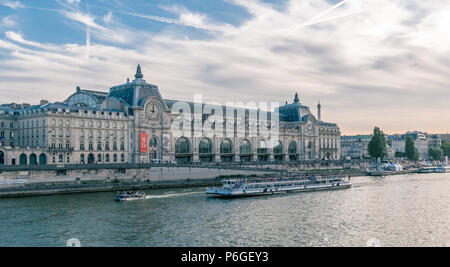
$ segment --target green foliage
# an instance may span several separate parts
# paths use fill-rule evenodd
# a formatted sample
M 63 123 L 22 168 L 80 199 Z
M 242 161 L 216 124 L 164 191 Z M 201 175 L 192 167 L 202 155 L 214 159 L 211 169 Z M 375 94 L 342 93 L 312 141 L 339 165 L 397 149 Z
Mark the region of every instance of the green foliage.
M 385 134 L 378 128 L 380 127 L 375 127 L 374 130 L 374 134 L 368 146 L 368 151 L 371 157 L 376 159 L 377 158 L 384 158 L 387 154 L 387 147 Z
M 443 155 L 445 156 L 449 156 L 450 158 L 450 143 L 448 142 L 443 142 L 441 145 L 441 150 L 443 151 Z
M 417 148 L 416 149 L 415 144 L 413 138 L 410 136 L 408 136 L 405 141 L 405 154 L 409 160 L 412 160 L 417 161 L 419 158 L 419 156 Z
M 432 159 L 437 161 L 441 159 L 442 157 L 442 151 L 439 149 L 437 149 L 429 148 L 429 155 Z

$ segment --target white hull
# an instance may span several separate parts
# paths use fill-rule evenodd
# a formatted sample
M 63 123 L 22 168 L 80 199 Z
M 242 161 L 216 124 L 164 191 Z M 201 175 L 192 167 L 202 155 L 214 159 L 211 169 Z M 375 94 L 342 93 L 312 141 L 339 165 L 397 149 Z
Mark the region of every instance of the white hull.
M 212 197 L 221 197 L 225 198 L 242 197 L 252 196 L 269 195 L 280 194 L 294 192 L 305 192 L 310 191 L 329 190 L 333 190 L 349 188 L 351 187 L 351 182 L 339 182 L 341 183 L 329 184 L 319 184 L 317 185 L 313 184 L 309 184 L 304 186 L 296 187 L 287 187 L 278 189 L 274 188 L 270 188 L 266 190 L 259 188 L 251 190 L 245 190 L 245 191 L 237 189 L 235 190 L 221 189 L 217 189 L 211 188 L 206 191 L 206 194 Z
M 450 171 L 450 166 L 435 166 L 437 167 L 432 167 L 420 168 L 418 172 L 421 173 L 449 173 Z

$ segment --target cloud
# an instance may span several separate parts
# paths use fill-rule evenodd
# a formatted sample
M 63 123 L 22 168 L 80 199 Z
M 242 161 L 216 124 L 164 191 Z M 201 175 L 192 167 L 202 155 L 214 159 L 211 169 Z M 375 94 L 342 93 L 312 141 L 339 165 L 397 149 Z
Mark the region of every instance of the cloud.
M 113 12 L 111 12 L 111 11 L 107 13 L 103 18 L 104 23 L 107 24 L 111 23 L 112 22 Z
M 16 26 L 17 24 L 15 20 L 16 19 L 14 19 L 10 16 L 5 16 L 7 17 L 3 17 L 0 22 L 0 27 L 3 28 L 12 28 Z
M 21 8 L 24 7 L 20 1 L 1 1 L 0 4 L 5 5 L 3 6 L 9 7 L 13 9 Z
M 174 24 L 191 27 L 203 30 L 219 32 L 224 32 L 231 31 L 235 28 L 229 24 L 218 24 L 211 22 L 205 14 L 195 13 L 190 11 L 183 6 L 177 5 L 173 5 L 171 6 L 159 6 L 161 9 L 177 14 L 179 18 L 177 19 L 172 19 L 158 16 L 141 14 L 134 12 L 123 12 L 119 11 L 118 13 L 136 17 L 141 18 L 157 21 L 169 24 Z
M 322 0 L 289 0 L 281 8 L 256 0 L 229 0 L 235 7 L 244 9 L 251 15 L 237 27 L 217 22 L 207 14 L 190 11 L 187 6 L 174 5 L 159 7 L 177 16 L 173 18 L 141 14 L 133 11 L 117 10 L 99 15 L 86 14 L 79 10 L 69 9 L 62 14 L 76 25 L 89 26 L 92 32 L 89 61 L 84 57 L 86 50 L 84 45 L 74 44 L 55 45 L 28 40 L 21 32 L 10 31 L 0 43 L 0 53 L 8 53 L 8 58 L 2 60 L 0 71 L 3 77 L 14 77 L 9 79 L 0 79 L 0 90 L 14 87 L 17 92 L 0 96 L 1 102 L 13 102 L 19 93 L 25 101 L 35 102 L 40 98 L 62 101 L 79 85 L 83 88 L 107 91 L 110 86 L 124 83 L 127 77 L 132 78 L 136 65 L 140 63 L 146 80 L 159 86 L 163 96 L 169 99 L 193 100 L 194 93 L 202 93 L 206 101 L 291 101 L 295 92 L 300 92 L 300 100 L 314 112 L 317 98 L 321 98 L 323 119 L 338 123 L 344 133 L 369 133 L 376 124 L 386 132 L 403 132 L 407 130 L 424 130 L 432 132 L 450 132 L 448 76 L 450 69 L 450 42 L 446 27 L 449 23 L 450 1 L 423 1 L 407 4 L 400 0 L 348 0 L 341 4 Z M 163 22 L 172 25 L 156 33 L 127 24 L 123 14 L 144 19 Z M 179 37 L 180 26 L 216 32 L 206 38 Z

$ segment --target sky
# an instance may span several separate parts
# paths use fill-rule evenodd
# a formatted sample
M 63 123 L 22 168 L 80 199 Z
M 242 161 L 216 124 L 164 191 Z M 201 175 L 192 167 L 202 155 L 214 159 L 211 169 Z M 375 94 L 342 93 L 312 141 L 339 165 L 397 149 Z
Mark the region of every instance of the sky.
M 110 87 L 125 83 L 127 78 L 133 79 L 137 64 L 141 64 L 145 80 L 158 86 L 164 98 L 191 101 L 195 94 L 202 94 L 204 100 L 221 103 L 241 101 L 292 102 L 297 91 L 303 105 L 309 106 L 315 115 L 319 98 L 322 105 L 322 120 L 337 123 L 343 134 L 367 134 L 377 125 L 386 133 L 403 133 L 414 129 L 434 133 L 450 133 L 450 35 L 448 29 L 450 22 L 450 0 L 345 0 L 70 0 L 0 0 L 0 103 L 25 103 L 38 104 L 39 100 L 64 101 L 79 86 L 83 89 L 108 91 Z

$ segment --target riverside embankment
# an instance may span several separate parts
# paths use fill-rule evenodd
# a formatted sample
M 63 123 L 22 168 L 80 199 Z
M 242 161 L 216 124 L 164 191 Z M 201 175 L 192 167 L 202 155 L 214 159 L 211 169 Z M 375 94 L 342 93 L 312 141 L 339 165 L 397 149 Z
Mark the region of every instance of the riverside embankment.
M 236 177 L 275 176 L 295 174 L 296 175 L 316 175 L 345 174 L 353 177 L 366 175 L 360 168 L 340 168 L 323 166 L 319 169 L 312 165 L 310 169 L 293 167 L 287 169 L 288 165 L 269 165 L 265 166 L 257 165 L 237 165 L 221 166 L 215 165 L 191 166 L 151 166 L 143 165 L 143 167 L 130 165 L 124 166 L 113 165 L 101 166 L 37 166 L 26 168 L 3 168 L 0 172 L 0 198 L 11 197 L 21 197 L 45 195 L 70 194 L 81 193 L 152 189 L 203 186 L 213 186 L 220 185 L 222 178 Z M 414 172 L 413 170 L 397 173 L 404 174 Z
M 282 173 L 270 171 L 263 172 L 245 171 L 237 173 L 206 178 L 168 179 L 159 180 L 148 178 L 143 180 L 135 177 L 125 179 L 111 178 L 103 179 L 98 179 L 65 178 L 64 180 L 53 177 L 49 178 L 45 181 L 21 180 L 17 179 L 13 180 L 3 180 L 0 186 L 0 198 L 17 197 L 23 197 L 49 195 L 85 193 L 104 192 L 113 192 L 127 190 L 137 190 L 166 188 L 218 186 L 224 178 L 246 177 L 265 176 L 278 176 Z M 364 172 L 360 170 L 350 169 L 346 170 L 335 170 L 298 172 L 295 174 L 312 175 L 346 174 L 352 177 L 365 176 Z M 410 173 L 413 171 L 405 171 L 397 174 L 403 174 Z

